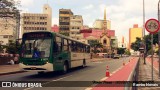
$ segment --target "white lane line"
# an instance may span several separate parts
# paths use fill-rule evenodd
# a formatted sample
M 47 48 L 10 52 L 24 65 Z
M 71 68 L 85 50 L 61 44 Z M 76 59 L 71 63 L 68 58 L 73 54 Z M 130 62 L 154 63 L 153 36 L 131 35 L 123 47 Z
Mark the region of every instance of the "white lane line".
M 68 75 L 70 76 L 67 76 L 57 79 L 51 81 L 58 81 L 68 77 L 72 76 L 74 75 Z
M 67 76 L 57 79 L 44 83 L 42 85 L 50 83 L 53 81 L 58 81 L 71 76 L 73 75 L 68 75 L 70 76 Z M 32 87 L 28 88 L 24 89 L 24 90 L 28 90 L 36 87 Z
M 103 81 L 107 79 L 109 77 L 105 77 L 100 80 L 101 81 Z

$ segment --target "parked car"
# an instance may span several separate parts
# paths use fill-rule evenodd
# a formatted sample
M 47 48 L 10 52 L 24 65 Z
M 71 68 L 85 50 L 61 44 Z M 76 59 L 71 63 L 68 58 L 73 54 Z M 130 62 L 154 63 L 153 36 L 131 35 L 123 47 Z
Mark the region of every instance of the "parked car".
M 120 57 L 120 55 L 116 54 L 116 56 L 115 54 L 113 58 L 115 59 L 119 59 Z

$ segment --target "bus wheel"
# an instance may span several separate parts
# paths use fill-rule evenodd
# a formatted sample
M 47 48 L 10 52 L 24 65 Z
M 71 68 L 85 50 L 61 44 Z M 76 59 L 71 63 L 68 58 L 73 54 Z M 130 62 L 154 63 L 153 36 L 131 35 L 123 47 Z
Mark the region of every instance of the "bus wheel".
M 86 61 L 84 59 L 83 62 L 82 67 L 86 67 Z

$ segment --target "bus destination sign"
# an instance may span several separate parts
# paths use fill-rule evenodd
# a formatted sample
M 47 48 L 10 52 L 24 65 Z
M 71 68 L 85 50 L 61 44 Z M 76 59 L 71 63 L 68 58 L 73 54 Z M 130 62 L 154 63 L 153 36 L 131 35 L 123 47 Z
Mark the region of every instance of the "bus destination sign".
M 27 38 L 46 38 L 51 37 L 51 33 L 38 32 L 40 33 L 36 32 L 38 33 L 28 33 L 24 34 L 24 37 Z

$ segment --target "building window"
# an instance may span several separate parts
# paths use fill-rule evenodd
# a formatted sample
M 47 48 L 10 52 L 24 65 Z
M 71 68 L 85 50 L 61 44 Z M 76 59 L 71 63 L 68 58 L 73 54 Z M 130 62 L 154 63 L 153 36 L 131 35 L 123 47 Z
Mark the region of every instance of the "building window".
M 45 19 L 43 18 L 45 17 L 40 17 L 41 20 Z
M 9 38 L 12 38 L 14 36 L 10 35 Z
M 3 38 L 8 38 L 8 36 L 6 35 L 4 35 Z
M 105 45 L 107 44 L 107 40 L 105 38 L 103 41 L 104 46 Z

